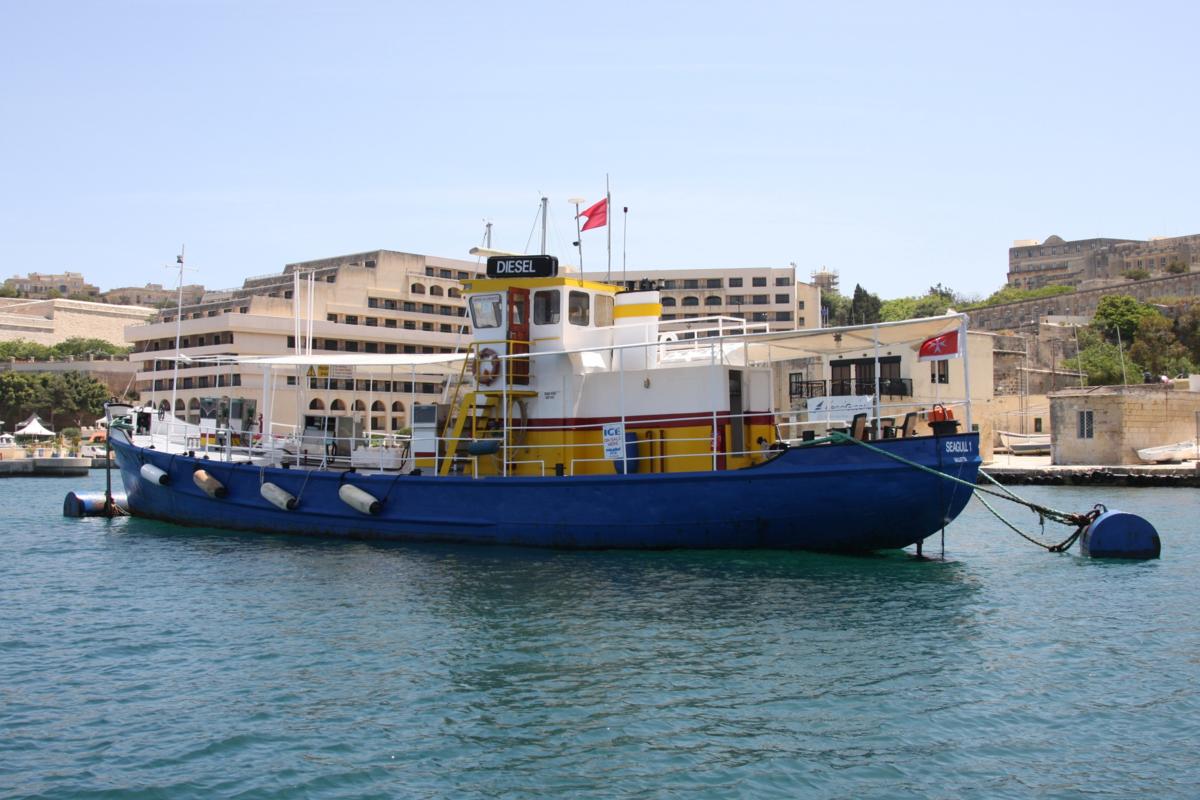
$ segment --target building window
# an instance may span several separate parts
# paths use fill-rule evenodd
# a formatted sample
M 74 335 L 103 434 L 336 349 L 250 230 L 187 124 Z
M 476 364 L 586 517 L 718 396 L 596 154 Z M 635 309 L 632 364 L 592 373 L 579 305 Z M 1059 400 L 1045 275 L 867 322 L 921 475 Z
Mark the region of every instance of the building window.
M 797 303 L 797 309 L 800 310 L 805 310 L 805 302 L 802 300 L 798 300 Z
M 368 297 L 368 308 L 380 308 L 380 302 L 378 298 L 372 297 Z
M 331 313 L 327 315 L 327 321 L 331 322 L 336 323 L 338 322 L 338 318 L 337 314 Z
M 722 288 L 722 280 L 719 278 L 711 278 L 706 280 L 705 287 L 711 289 L 718 289 Z
M 699 298 L 694 296 L 687 296 L 682 299 L 681 306 L 699 306 L 700 304 Z
M 683 282 L 683 289 L 695 289 L 699 288 L 699 281 L 696 279 L 684 279 Z
M 1077 438 L 1086 439 L 1094 438 L 1093 410 L 1078 411 L 1078 419 Z
M 421 325 L 421 330 L 424 331 L 432 332 L 434 329 L 433 323 L 429 322 L 423 322 Z
M 931 370 L 931 383 L 940 384 L 949 384 L 948 373 L 948 361 L 944 360 L 930 362 Z
M 713 295 L 705 298 L 704 304 L 707 306 L 718 306 L 722 305 L 722 301 L 720 297 Z
M 788 311 L 781 311 L 776 313 L 776 321 L 791 321 L 792 317 L 792 312 Z
M 296 342 L 295 341 L 295 337 L 291 335 L 287 337 L 287 348 L 291 349 L 295 347 Z
M 765 287 L 767 284 L 767 280 L 765 276 L 758 276 L 752 278 L 752 287 Z
M 384 328 L 397 328 L 397 320 L 393 319 L 384 319 Z
M 743 295 L 729 295 L 727 302 L 730 305 L 739 305 L 744 304 L 745 300 Z
M 758 305 L 767 304 L 769 303 L 769 295 L 752 295 L 752 304 Z
M 364 351 L 367 353 L 378 353 L 378 343 L 374 342 L 366 342 L 364 345 Z
M 355 315 L 345 315 L 345 323 L 351 325 L 358 325 L 358 317 Z
M 784 287 L 790 285 L 790 279 L 786 276 L 777 276 L 775 279 L 775 287 Z
M 1034 433 L 1043 433 L 1043 419 L 1039 417 L 1034 417 Z
M 786 294 L 775 294 L 775 304 L 785 304 L 790 302 L 790 297 Z
M 365 325 L 371 327 L 378 327 L 378 318 L 372 317 L 365 317 Z
M 662 281 L 662 289 L 672 290 L 677 288 L 677 281 L 672 279 Z
M 731 288 L 739 288 L 743 286 L 743 278 L 739 277 L 730 277 L 727 285 Z

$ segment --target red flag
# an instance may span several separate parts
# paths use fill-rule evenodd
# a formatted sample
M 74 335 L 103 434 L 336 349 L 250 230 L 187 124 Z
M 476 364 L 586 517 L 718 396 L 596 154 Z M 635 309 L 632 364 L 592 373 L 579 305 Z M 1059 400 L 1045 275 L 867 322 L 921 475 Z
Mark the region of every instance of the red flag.
M 585 231 L 590 229 L 604 226 L 607 224 L 608 204 L 607 198 L 598 202 L 584 211 L 580 212 L 579 216 L 587 219 L 587 221 L 580 229 Z
M 961 354 L 959 348 L 959 332 L 955 330 L 925 340 L 919 348 L 918 361 L 933 361 L 946 360 L 959 357 Z

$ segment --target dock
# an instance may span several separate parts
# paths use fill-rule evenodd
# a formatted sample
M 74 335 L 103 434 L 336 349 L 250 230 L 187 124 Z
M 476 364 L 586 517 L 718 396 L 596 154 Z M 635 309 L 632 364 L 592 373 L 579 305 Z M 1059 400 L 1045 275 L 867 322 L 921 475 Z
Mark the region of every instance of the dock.
M 85 457 L 30 457 L 0 460 L 0 477 L 75 477 L 88 475 L 92 465 L 92 459 Z
M 1050 456 L 1020 456 L 997 454 L 992 463 L 984 465 L 983 471 L 1004 485 L 1082 485 L 1200 487 L 1200 467 L 1195 460 L 1172 464 L 1082 465 L 1063 466 L 1050 464 Z M 987 480 L 981 476 L 977 481 L 983 484 Z

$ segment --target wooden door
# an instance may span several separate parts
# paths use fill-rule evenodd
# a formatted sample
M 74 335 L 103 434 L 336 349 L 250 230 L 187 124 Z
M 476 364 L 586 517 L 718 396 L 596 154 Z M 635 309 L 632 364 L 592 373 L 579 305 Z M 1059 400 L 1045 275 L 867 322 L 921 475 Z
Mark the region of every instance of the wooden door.
M 528 289 L 512 287 L 507 291 L 507 307 L 509 354 L 512 355 L 529 353 L 530 345 L 529 341 L 530 335 L 529 319 L 530 301 L 530 293 Z M 529 358 L 515 358 L 508 360 L 510 370 L 511 384 L 529 385 Z

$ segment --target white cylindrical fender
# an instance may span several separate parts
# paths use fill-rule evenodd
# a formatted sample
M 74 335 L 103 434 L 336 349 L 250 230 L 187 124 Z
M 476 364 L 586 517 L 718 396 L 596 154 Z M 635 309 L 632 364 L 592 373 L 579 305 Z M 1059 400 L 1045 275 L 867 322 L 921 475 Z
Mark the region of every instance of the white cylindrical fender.
M 379 513 L 382 504 L 375 497 L 361 489 L 349 484 L 342 484 L 338 491 L 339 497 L 347 504 L 363 514 L 374 515 Z
M 260 488 L 260 492 L 263 498 L 282 510 L 291 511 L 296 509 L 297 501 L 295 497 L 275 484 L 268 482 L 264 482 Z
M 224 498 L 227 494 L 227 489 L 214 477 L 205 470 L 201 469 L 197 469 L 193 474 L 193 478 L 195 485 L 211 497 L 218 499 Z
M 147 463 L 142 465 L 140 469 L 140 473 L 143 479 L 151 483 L 164 486 L 169 485 L 170 481 L 170 476 L 163 470 L 151 464 Z

